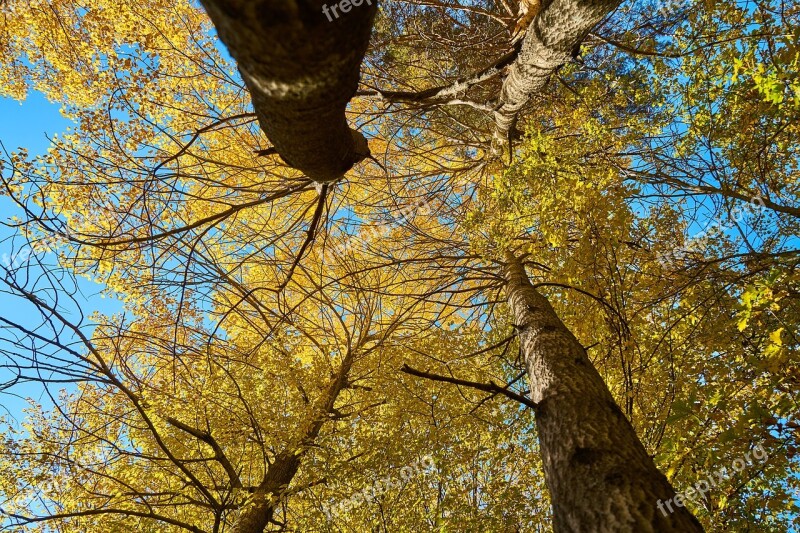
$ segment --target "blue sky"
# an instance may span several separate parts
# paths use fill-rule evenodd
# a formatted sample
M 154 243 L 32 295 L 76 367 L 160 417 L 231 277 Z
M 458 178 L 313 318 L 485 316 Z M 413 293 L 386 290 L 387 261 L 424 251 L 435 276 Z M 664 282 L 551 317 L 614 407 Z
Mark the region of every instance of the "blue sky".
M 45 153 L 49 143 L 47 137 L 63 133 L 72 123 L 60 114 L 58 105 L 50 103 L 40 93 L 31 91 L 23 103 L 7 98 L 0 98 L 0 141 L 9 153 L 21 147 L 27 148 L 30 157 Z M 4 284 L 0 284 L 0 316 L 34 330 L 42 324 L 42 317 L 33 305 L 6 292 Z M 19 421 L 22 409 L 28 405 L 24 398 L 32 398 L 45 404 L 49 402 L 40 384 L 27 383 L 0 393 L 0 416 L 10 414 Z M 78 284 L 81 292 L 74 297 L 85 316 L 94 311 L 109 313 L 119 311 L 121 306 L 117 301 L 100 297 L 99 292 L 103 287 L 81 279 Z M 15 236 L 15 231 L 2 224 L 14 216 L 22 217 L 21 211 L 6 197 L 0 195 L 0 258 L 11 256 L 13 252 L 19 252 L 22 240 L 18 235 L 14 240 L 16 250 L 12 249 L 11 238 Z M 11 336 L 9 331 L 0 331 L 0 349 L 13 350 L 4 340 Z M 10 374 L 0 368 L 0 382 L 6 381 Z M 51 389 L 69 388 L 58 384 Z M 43 257 L 51 263 L 55 256 Z M 0 356 L 0 364 L 5 363 Z

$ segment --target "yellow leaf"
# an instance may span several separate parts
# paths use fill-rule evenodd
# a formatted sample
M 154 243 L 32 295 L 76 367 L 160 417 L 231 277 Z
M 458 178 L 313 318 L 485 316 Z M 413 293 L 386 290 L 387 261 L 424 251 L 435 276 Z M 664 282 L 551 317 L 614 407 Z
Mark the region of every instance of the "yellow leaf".
M 769 338 L 771 343 L 779 347 L 783 345 L 782 342 L 781 335 L 784 329 L 785 328 L 779 328 L 779 329 L 770 334 Z

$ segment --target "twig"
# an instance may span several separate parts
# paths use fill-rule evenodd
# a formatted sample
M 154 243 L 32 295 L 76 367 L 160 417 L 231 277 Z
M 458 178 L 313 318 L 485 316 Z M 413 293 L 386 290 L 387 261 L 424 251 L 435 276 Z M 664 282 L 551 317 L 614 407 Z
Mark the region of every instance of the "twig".
M 199 129 L 195 132 L 189 142 L 185 145 L 175 154 L 169 157 L 157 165 L 151 172 L 154 177 L 157 171 L 171 161 L 175 160 L 186 152 L 191 147 L 201 134 L 211 130 L 231 121 L 243 118 L 253 118 L 257 115 L 253 113 L 242 113 L 218 120 L 213 123 Z
M 322 183 L 320 190 L 317 206 L 309 228 L 307 232 L 307 236 L 289 270 L 287 277 L 282 284 L 278 287 L 278 291 L 282 290 L 287 286 L 291 279 L 294 271 L 302 258 L 307 248 L 314 240 L 316 235 L 316 231 L 320 221 L 327 195 L 328 187 L 328 183 Z

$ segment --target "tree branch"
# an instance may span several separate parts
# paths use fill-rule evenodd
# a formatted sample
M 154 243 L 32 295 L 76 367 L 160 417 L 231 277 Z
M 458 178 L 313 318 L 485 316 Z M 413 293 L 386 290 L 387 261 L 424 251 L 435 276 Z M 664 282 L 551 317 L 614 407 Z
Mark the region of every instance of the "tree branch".
M 521 43 L 487 66 L 481 69 L 472 75 L 460 78 L 452 83 L 418 91 L 397 91 L 374 89 L 357 91 L 357 96 L 376 96 L 385 101 L 393 103 L 410 103 L 435 104 L 442 105 L 459 103 L 476 106 L 483 109 L 483 105 L 468 101 L 457 99 L 473 86 L 488 80 L 501 74 L 503 69 L 513 63 L 520 51 Z
M 231 482 L 233 488 L 242 488 L 242 484 L 238 473 L 228 459 L 221 447 L 211 434 L 207 432 L 199 430 L 181 422 L 174 418 L 165 416 L 164 420 L 174 427 L 183 431 L 204 442 L 210 446 L 214 452 L 214 457 L 220 464 L 226 472 Z
M 497 394 L 501 394 L 513 400 L 523 404 L 532 409 L 537 409 L 538 405 L 528 398 L 507 389 L 507 387 L 501 387 L 493 382 L 485 383 L 474 382 L 417 370 L 405 364 L 400 370 L 405 373 L 426 379 L 474 388 L 486 392 Z

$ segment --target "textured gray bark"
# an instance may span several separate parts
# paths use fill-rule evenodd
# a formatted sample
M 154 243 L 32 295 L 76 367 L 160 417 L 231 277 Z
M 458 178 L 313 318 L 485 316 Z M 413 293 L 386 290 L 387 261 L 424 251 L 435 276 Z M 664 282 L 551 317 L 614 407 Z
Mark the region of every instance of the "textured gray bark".
M 518 328 L 521 348 L 529 377 L 532 400 L 537 403 L 536 420 L 546 481 L 552 500 L 555 532 L 675 532 L 686 533 L 703 531 L 702 526 L 686 508 L 672 504 L 673 513 L 658 511 L 657 502 L 671 500 L 676 494 L 665 476 L 658 470 L 581 345 L 560 320 L 550 304 L 531 284 L 520 261 L 509 254 L 506 275 L 508 301 Z
M 201 0 L 216 28 L 220 38 L 236 61 L 250 94 L 261 127 L 277 152 L 285 162 L 318 182 L 336 181 L 355 164 L 369 155 L 366 142 L 361 134 L 349 128 L 345 116 L 345 107 L 357 90 L 361 63 L 368 45 L 378 0 L 364 0 L 344 13 L 337 10 L 338 18 L 326 16 L 323 11 L 324 0 Z
M 591 31 L 593 27 L 620 4 L 622 0 L 553 0 L 549 2 L 545 1 L 542 10 L 529 26 L 523 39 L 521 51 L 515 62 L 511 65 L 508 76 L 504 81 L 495 115 L 495 143 L 501 145 L 505 143 L 509 132 L 519 112 L 532 96 L 542 90 L 553 73 L 564 64 L 572 60 L 585 36 Z

